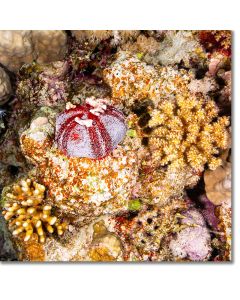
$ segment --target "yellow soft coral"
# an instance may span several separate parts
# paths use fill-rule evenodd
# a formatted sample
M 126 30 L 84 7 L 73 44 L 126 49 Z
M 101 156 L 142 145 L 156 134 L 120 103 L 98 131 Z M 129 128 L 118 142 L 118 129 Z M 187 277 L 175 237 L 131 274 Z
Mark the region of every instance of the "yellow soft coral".
M 206 163 L 212 171 L 217 168 L 221 163 L 221 159 L 216 157 L 220 149 L 226 149 L 228 144 L 228 132 L 226 128 L 229 124 L 229 117 L 217 117 L 218 110 L 213 100 L 206 101 L 182 94 L 184 95 L 177 95 L 175 102 L 164 101 L 159 104 L 158 109 L 151 111 L 151 119 L 149 122 L 149 127 L 154 128 L 149 139 L 149 146 L 153 156 L 153 161 L 160 166 L 164 166 L 170 164 L 176 167 L 180 167 L 189 166 L 197 171 L 202 171 Z
M 12 193 L 7 193 L 5 197 L 7 202 L 5 203 L 3 213 L 5 220 L 9 222 L 9 228 L 14 236 L 17 236 L 24 232 L 24 241 L 27 242 L 31 238 L 33 234 L 37 234 L 41 243 L 44 243 L 46 239 L 46 232 L 52 233 L 56 230 L 58 235 L 61 236 L 66 228 L 67 225 L 64 223 L 60 223 L 57 217 L 51 214 L 52 207 L 48 205 L 43 204 L 45 188 L 44 186 L 30 179 L 25 180 L 21 180 L 19 184 L 13 185 L 12 189 Z

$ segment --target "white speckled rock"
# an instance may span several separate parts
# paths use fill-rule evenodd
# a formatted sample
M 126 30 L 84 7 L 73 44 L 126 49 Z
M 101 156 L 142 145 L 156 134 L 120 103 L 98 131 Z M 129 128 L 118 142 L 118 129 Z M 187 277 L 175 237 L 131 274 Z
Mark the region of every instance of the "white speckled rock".
M 9 77 L 3 68 L 0 67 L 0 105 L 1 105 L 8 101 L 9 98 L 11 94 L 12 88 L 11 89 L 11 84 L 9 78 Z
M 66 52 L 67 48 L 66 47 L 67 39 L 66 32 L 57 30 L 49 31 L 40 30 L 32 31 L 21 30 L 15 31 L 8 30 L 4 30 L 0 32 L 0 62 L 7 67 L 11 71 L 15 72 L 25 63 L 29 63 L 35 60 L 41 63 L 48 63 L 54 61 L 61 60 L 64 56 Z

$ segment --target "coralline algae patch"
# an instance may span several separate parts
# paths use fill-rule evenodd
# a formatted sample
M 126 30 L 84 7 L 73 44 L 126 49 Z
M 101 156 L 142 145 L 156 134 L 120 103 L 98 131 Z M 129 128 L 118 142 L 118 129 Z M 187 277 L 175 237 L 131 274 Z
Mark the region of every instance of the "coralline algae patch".
M 127 31 L 117 30 L 81 31 L 0 31 L 0 65 L 0 188 L 1 192 L 0 247 L 0 260 L 37 261 L 175 261 L 179 262 L 200 261 L 231 261 L 231 75 L 231 31 L 178 31 L 146 30 Z

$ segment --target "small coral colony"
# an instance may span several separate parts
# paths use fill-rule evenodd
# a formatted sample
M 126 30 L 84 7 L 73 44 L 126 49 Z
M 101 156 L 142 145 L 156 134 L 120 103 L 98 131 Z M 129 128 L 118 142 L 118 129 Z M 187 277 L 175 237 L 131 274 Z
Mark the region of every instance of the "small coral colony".
M 1 202 L 0 233 L 0 260 L 37 261 L 172 261 L 176 262 L 203 261 L 231 261 L 231 255 L 231 31 L 168 31 L 162 30 L 144 31 L 81 30 L 77 31 L 0 31 L 0 180 Z

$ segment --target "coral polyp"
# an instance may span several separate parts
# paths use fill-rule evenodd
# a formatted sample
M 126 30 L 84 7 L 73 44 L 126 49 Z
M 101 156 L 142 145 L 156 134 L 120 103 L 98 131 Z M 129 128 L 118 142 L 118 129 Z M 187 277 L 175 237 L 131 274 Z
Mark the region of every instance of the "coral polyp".
M 85 157 L 97 159 L 100 159 L 108 155 L 124 138 L 126 131 L 126 127 L 123 113 L 112 106 L 106 104 L 106 100 L 102 99 L 86 98 L 86 104 L 74 107 L 66 110 L 57 117 L 56 124 L 56 139 L 58 148 L 71 157 Z

